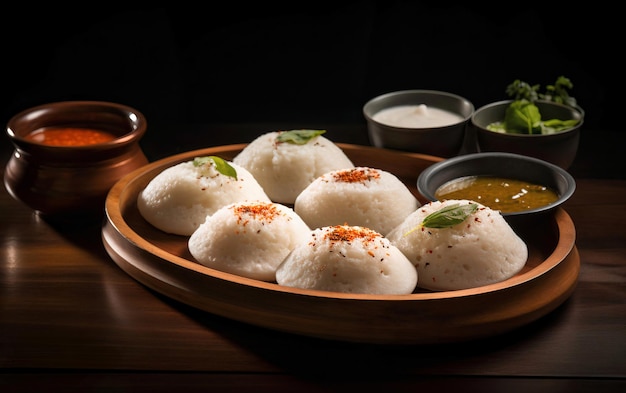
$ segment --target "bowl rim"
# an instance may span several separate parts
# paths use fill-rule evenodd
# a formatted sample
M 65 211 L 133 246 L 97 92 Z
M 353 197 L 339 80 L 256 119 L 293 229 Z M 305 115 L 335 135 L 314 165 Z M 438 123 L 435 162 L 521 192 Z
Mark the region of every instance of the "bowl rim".
M 429 192 L 428 181 L 432 176 L 436 172 L 471 161 L 493 158 L 509 160 L 515 160 L 528 162 L 537 165 L 543 166 L 565 181 L 566 187 L 563 193 L 559 192 L 559 198 L 553 203 L 539 207 L 515 212 L 501 212 L 502 216 L 507 217 L 516 217 L 542 213 L 553 210 L 568 200 L 574 193 L 576 189 L 576 182 L 573 176 L 564 169 L 556 165 L 541 159 L 514 153 L 502 152 L 478 152 L 452 157 L 433 164 L 420 173 L 417 180 L 417 188 L 419 193 L 428 200 L 432 201 L 436 201 L 435 195 Z M 477 172 L 476 176 L 482 175 Z M 450 181 L 459 177 L 448 180 Z
M 457 94 L 439 90 L 421 89 L 408 89 L 406 90 L 402 90 L 392 91 L 378 95 L 368 100 L 362 107 L 362 112 L 365 119 L 377 125 L 392 129 L 398 132 L 410 132 L 434 130 L 438 130 L 456 127 L 468 123 L 474 114 L 476 109 L 472 101 L 462 96 Z M 370 115 L 367 110 L 375 103 L 393 96 L 404 95 L 410 95 L 412 94 L 426 94 L 442 96 L 446 96 L 450 98 L 456 99 L 469 105 L 470 113 L 466 116 L 459 113 L 455 113 L 463 118 L 460 121 L 442 126 L 413 128 L 407 127 L 400 127 L 391 125 L 377 121 L 373 118 L 373 113 Z M 436 107 L 440 109 L 444 108 Z

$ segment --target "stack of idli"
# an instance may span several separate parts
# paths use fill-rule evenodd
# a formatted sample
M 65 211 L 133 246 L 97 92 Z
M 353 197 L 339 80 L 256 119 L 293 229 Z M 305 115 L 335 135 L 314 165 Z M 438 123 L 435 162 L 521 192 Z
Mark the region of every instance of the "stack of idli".
M 263 188 L 272 201 L 291 205 L 302 191 L 319 176 L 327 172 L 334 170 L 354 167 L 353 163 L 337 145 L 322 135 L 325 131 L 321 130 L 294 130 L 290 131 L 276 131 L 263 134 L 248 144 L 238 155 L 234 157 L 233 162 L 247 169 L 256 179 Z
M 293 248 L 310 239 L 310 229 L 292 209 L 284 205 L 270 202 L 239 202 L 222 207 L 209 217 L 189 238 L 188 247 L 191 254 L 199 263 L 215 269 L 249 278 L 275 282 L 275 270 Z
M 251 173 L 244 168 L 219 158 L 220 157 L 198 157 L 193 160 L 180 163 L 166 169 L 155 176 L 139 194 L 137 200 L 137 208 L 144 219 L 157 228 L 168 233 L 189 236 L 205 221 L 207 217 L 225 205 L 239 201 L 271 201 L 267 195 Z
M 499 212 L 476 202 L 468 200 L 447 200 L 431 202 L 422 206 L 410 215 L 387 235 L 392 244 L 402 251 L 415 266 L 419 276 L 418 287 L 437 291 L 473 288 L 503 281 L 514 276 L 525 266 L 528 256 L 527 245 L 514 231 Z
M 355 168 L 337 170 L 326 173 L 317 178 L 298 195 L 293 208 L 311 228 L 345 224 L 368 227 L 384 235 L 400 224 L 406 217 L 417 209 L 420 205 L 418 200 L 401 180 L 394 175 L 384 170 L 366 167 L 353 167 Z
M 379 233 L 371 229 L 358 226 L 338 225 L 313 229 L 306 241 L 297 245 L 278 267 L 276 271 L 276 280 L 279 285 L 307 289 L 357 294 L 376 294 L 399 295 L 412 293 L 416 287 L 418 275 L 414 266 L 403 253 Z

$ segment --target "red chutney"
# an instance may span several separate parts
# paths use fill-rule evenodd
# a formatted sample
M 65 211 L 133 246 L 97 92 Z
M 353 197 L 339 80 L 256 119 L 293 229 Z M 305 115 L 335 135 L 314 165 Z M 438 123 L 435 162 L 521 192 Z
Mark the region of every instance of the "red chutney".
M 114 140 L 116 136 L 108 132 L 96 129 L 73 127 L 59 127 L 57 128 L 47 128 L 34 131 L 27 135 L 25 139 L 35 142 L 52 146 L 80 146 L 96 144 L 108 142 Z

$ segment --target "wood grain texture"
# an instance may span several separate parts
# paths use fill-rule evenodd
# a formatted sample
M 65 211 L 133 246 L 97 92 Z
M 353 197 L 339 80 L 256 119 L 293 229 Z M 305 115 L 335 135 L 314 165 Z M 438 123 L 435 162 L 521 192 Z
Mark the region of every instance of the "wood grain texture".
M 114 263 L 102 245 L 101 221 L 81 226 L 46 221 L 0 190 L 0 386 L 3 392 L 30 392 L 61 385 L 67 391 L 85 391 L 108 388 L 129 391 L 164 392 L 186 387 L 186 391 L 206 391 L 207 386 L 242 391 L 344 391 L 349 387 L 369 389 L 381 387 L 409 391 L 421 388 L 486 391 L 525 391 L 534 390 L 580 392 L 622 392 L 626 386 L 626 342 L 623 329 L 626 325 L 626 226 L 618 224 L 626 220 L 626 180 L 578 177 L 576 194 L 563 205 L 576 227 L 576 247 L 581 258 L 577 285 L 567 300 L 547 315 L 510 332 L 461 343 L 422 345 L 390 345 L 355 343 L 312 338 L 259 327 L 206 312 L 165 296 L 132 278 Z M 358 329 L 369 329 L 368 320 Z M 438 327 L 450 322 L 443 319 Z

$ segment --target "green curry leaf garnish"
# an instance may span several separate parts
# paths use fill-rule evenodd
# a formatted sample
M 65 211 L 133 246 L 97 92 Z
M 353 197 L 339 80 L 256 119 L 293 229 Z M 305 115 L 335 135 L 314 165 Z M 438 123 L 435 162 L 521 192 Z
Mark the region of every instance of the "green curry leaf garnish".
M 476 203 L 472 203 L 464 205 L 460 205 L 459 203 L 455 203 L 442 208 L 428 215 L 422 220 L 421 224 L 405 233 L 405 236 L 418 229 L 421 227 L 432 228 L 438 228 L 438 229 L 450 227 L 461 223 L 465 220 L 478 209 L 478 205 Z
M 307 143 L 312 139 L 326 132 L 326 130 L 307 130 L 303 129 L 301 130 L 296 130 L 286 131 L 280 132 L 276 139 L 278 143 L 279 142 L 283 142 L 300 145 L 303 145 Z
M 202 157 L 195 157 L 192 164 L 197 167 L 210 163 L 214 164 L 217 171 L 221 174 L 227 176 L 232 177 L 237 180 L 237 174 L 236 169 L 231 166 L 227 161 L 217 156 L 206 156 Z

